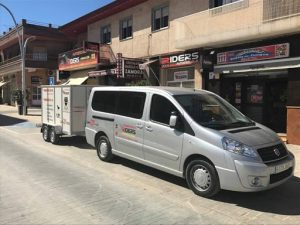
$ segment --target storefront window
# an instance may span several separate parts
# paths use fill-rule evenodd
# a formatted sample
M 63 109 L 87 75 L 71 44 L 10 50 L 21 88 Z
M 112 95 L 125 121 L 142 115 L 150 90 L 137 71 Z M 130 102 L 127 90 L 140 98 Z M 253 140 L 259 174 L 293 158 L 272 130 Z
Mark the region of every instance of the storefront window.
M 168 86 L 175 87 L 194 88 L 195 87 L 194 80 L 194 67 L 189 67 L 187 68 L 173 69 L 169 69 L 167 75 L 166 85 Z
M 249 85 L 247 88 L 247 103 L 258 104 L 262 104 L 263 102 L 263 86 L 261 85 Z

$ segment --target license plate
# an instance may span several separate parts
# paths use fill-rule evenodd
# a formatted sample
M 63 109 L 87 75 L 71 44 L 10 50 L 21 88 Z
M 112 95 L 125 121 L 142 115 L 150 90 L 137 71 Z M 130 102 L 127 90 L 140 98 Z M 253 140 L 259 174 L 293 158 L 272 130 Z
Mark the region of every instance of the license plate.
M 276 174 L 284 171 L 288 169 L 293 166 L 293 163 L 292 162 L 288 162 L 277 166 L 275 166 L 275 172 Z

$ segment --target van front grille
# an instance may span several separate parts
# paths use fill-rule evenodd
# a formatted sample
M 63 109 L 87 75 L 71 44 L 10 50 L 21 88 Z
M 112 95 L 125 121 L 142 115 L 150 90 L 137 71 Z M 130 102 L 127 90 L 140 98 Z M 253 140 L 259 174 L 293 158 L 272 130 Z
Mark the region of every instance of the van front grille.
M 281 144 L 277 145 L 263 148 L 257 150 L 258 153 L 262 159 L 264 163 L 266 163 L 278 161 L 284 158 L 288 155 L 287 151 L 283 144 Z
M 270 184 L 272 184 L 284 179 L 288 177 L 292 174 L 293 168 L 292 166 L 290 169 L 289 167 L 289 169 L 277 174 L 274 174 L 270 175 Z

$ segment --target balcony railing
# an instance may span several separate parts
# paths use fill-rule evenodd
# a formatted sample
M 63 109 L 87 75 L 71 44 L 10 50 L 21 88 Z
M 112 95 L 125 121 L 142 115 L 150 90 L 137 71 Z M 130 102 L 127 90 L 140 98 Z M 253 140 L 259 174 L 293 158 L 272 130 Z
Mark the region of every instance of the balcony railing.
M 25 59 L 27 61 L 44 62 L 50 61 L 57 60 L 57 56 L 55 55 L 51 55 L 43 53 L 34 53 L 32 54 L 26 54 Z M 0 62 L 0 66 L 1 66 L 16 62 L 21 60 L 21 56 L 19 55 L 14 57 L 13 57 L 4 61 Z
M 47 61 L 48 59 L 48 55 L 45 53 L 35 53 L 31 54 L 26 54 L 26 60 L 37 61 Z
M 265 22 L 284 18 L 293 16 L 300 15 L 300 1 L 298 0 L 263 0 L 263 19 Z
M 101 44 L 100 47 L 99 57 L 100 59 L 100 63 L 107 64 L 107 63 L 114 64 L 116 63 L 116 58 L 114 54 L 110 45 L 105 44 Z
M 7 64 L 17 62 L 15 61 L 21 60 L 21 56 L 19 55 L 14 57 L 13 57 L 4 61 L 0 62 L 0 66 Z

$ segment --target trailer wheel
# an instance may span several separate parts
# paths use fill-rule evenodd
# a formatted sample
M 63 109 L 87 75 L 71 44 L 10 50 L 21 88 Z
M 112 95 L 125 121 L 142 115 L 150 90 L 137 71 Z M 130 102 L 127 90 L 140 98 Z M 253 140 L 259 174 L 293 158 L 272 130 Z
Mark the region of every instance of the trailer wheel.
M 49 134 L 49 130 L 48 126 L 43 126 L 42 131 L 42 133 L 44 141 L 49 142 L 50 140 Z
M 220 187 L 219 178 L 216 170 L 214 166 L 210 163 L 206 161 L 201 159 L 197 159 L 190 162 L 187 167 L 185 176 L 189 187 L 194 193 L 200 196 L 205 197 L 211 197 L 215 195 L 220 191 Z
M 99 159 L 103 161 L 108 162 L 112 160 L 113 156 L 111 149 L 111 145 L 109 140 L 108 137 L 104 136 L 102 136 L 98 139 L 97 143 L 96 148 L 97 146 L 97 152 Z
M 53 126 L 50 130 L 49 136 L 51 144 L 52 143 L 53 144 L 57 144 L 59 141 L 59 136 L 60 135 L 56 134 L 55 129 Z

